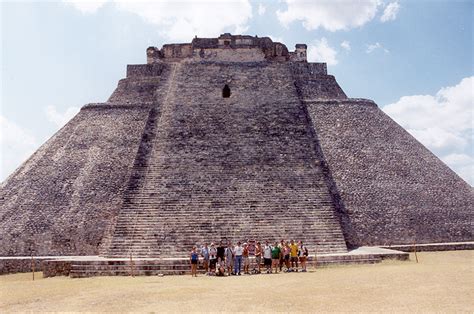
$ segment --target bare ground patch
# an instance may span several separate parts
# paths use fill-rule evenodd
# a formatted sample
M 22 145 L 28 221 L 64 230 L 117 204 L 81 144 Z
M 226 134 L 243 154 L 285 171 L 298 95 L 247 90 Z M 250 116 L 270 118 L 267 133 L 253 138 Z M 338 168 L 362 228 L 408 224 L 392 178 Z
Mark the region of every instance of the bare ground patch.
M 165 312 L 252 311 L 267 312 L 271 311 L 334 312 L 348 311 L 353 312 L 381 311 L 394 312 L 474 312 L 474 251 L 453 251 L 449 252 L 430 252 L 418 253 L 420 263 L 416 264 L 412 254 L 410 262 L 388 261 L 374 265 L 340 266 L 312 269 L 307 273 L 299 273 L 243 276 L 226 278 L 178 276 L 160 277 L 100 277 L 81 279 L 59 277 L 44 279 L 38 272 L 35 282 L 31 281 L 31 273 L 0 276 L 0 311 L 96 311 L 121 312 L 128 311 Z

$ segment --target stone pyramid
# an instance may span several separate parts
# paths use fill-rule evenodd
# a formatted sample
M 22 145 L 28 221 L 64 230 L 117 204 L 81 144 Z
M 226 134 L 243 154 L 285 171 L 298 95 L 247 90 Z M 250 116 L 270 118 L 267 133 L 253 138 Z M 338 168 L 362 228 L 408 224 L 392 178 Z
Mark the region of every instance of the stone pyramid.
M 0 256 L 49 255 L 99 255 L 107 257 L 163 257 L 184 256 L 192 245 L 221 240 L 233 241 L 295 239 L 304 241 L 315 253 L 340 253 L 357 246 L 466 241 L 472 241 L 473 189 L 369 100 L 348 98 L 332 76 L 328 75 L 325 63 L 306 62 L 306 45 L 298 44 L 293 52 L 269 38 L 224 34 L 217 38 L 194 38 L 190 44 L 173 44 L 147 48 L 147 64 L 127 66 L 127 78 L 119 81 L 118 86 L 106 103 L 88 104 L 24 163 L 0 187 Z

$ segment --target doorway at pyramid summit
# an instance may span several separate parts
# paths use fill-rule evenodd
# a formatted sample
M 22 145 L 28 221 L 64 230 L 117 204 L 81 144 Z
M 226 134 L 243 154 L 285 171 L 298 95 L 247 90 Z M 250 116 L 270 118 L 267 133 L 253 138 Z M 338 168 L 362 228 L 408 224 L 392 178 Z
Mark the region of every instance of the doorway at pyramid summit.
M 223 89 L 222 92 L 222 97 L 225 98 L 229 98 L 231 95 L 231 91 L 228 85 L 226 84 Z

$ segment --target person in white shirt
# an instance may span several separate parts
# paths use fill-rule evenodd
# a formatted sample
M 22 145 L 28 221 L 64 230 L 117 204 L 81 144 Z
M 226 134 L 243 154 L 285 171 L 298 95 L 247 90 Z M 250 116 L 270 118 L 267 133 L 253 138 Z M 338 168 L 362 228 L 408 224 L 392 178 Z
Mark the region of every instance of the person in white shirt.
M 264 265 L 267 271 L 267 273 L 271 273 L 271 270 L 270 270 L 272 263 L 272 256 L 271 251 L 272 253 L 272 247 L 270 246 L 268 241 L 265 242 L 265 243 L 263 255 L 264 259 Z
M 234 262 L 234 273 L 237 275 L 241 275 L 241 271 L 242 259 L 243 249 L 239 240 L 234 248 L 235 261 Z

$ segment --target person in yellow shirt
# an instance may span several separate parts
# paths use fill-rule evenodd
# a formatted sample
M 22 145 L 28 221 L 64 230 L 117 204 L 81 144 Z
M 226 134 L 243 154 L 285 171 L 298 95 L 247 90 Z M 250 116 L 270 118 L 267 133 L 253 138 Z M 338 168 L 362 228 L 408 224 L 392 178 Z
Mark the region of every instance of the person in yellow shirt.
M 292 241 L 291 239 L 290 246 L 290 254 L 291 266 L 290 271 L 294 271 L 298 272 L 298 246 L 293 239 Z

